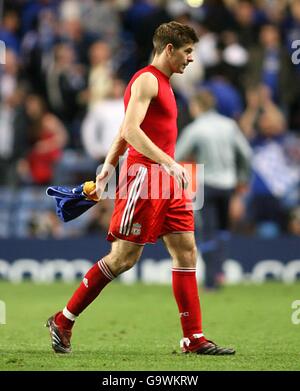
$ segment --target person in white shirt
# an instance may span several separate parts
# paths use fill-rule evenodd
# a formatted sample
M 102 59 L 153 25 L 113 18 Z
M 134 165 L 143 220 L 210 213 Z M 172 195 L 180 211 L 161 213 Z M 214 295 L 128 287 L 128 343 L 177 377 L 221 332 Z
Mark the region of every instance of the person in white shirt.
M 215 98 L 208 90 L 202 90 L 192 98 L 190 107 L 192 116 L 196 119 L 183 129 L 176 148 L 176 159 L 180 161 L 192 155 L 197 163 L 204 163 L 204 205 L 201 211 L 201 238 L 203 242 L 202 252 L 206 268 L 205 279 L 205 287 L 212 289 L 217 288 L 219 284 L 218 279 L 222 272 L 222 262 L 224 258 L 223 244 L 228 236 L 229 223 L 228 214 L 230 199 L 234 192 L 244 190 L 250 175 L 250 168 L 251 148 L 234 120 L 224 116 L 215 111 Z
M 123 81 L 119 79 L 113 79 L 112 84 L 112 90 L 110 96 L 94 105 L 88 112 L 83 122 L 81 130 L 82 143 L 87 154 L 93 159 L 97 161 L 103 161 L 115 137 L 118 132 L 124 116 L 124 105 L 123 101 L 124 85 Z

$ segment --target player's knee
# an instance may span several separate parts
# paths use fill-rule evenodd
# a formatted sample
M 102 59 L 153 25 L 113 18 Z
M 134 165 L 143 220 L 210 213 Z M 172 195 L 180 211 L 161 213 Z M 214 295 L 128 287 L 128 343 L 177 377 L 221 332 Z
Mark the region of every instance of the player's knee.
M 183 267 L 196 267 L 197 255 L 197 250 L 196 246 L 193 246 L 193 247 L 185 249 L 182 249 L 178 255 L 178 261 L 181 265 Z
M 139 258 L 140 254 L 136 252 L 132 251 L 131 251 L 121 255 L 115 256 L 113 257 L 113 261 L 116 274 L 120 274 L 130 269 L 135 265 Z
M 138 259 L 134 256 L 129 256 L 125 259 L 122 259 L 120 262 L 120 269 L 121 269 L 120 273 L 124 272 L 132 268 L 136 263 Z

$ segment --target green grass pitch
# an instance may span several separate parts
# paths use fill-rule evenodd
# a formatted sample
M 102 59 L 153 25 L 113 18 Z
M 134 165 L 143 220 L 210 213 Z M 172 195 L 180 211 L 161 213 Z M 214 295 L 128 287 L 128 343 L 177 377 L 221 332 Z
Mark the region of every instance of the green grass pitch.
M 218 292 L 208 293 L 200 289 L 204 329 L 207 337 L 222 345 L 235 347 L 238 353 L 234 356 L 223 357 L 188 355 L 180 354 L 179 343 L 181 332 L 177 310 L 170 286 L 136 284 L 129 286 L 114 282 L 104 290 L 99 298 L 80 316 L 75 327 L 72 341 L 73 353 L 69 355 L 55 355 L 52 351 L 47 329 L 43 327 L 46 319 L 58 309 L 62 308 L 77 285 L 58 283 L 47 285 L 36 285 L 28 282 L 17 285 L 0 281 L 0 299 L 6 303 L 6 325 L 0 325 L 0 370 L 18 371 L 29 370 L 41 371 L 50 370 L 88 370 L 109 371 L 124 370 L 128 371 L 151 370 L 198 371 L 214 370 L 241 371 L 300 370 L 300 357 L 299 344 L 300 326 L 292 323 L 292 301 L 300 299 L 300 284 L 288 285 L 272 282 L 261 285 L 247 285 L 229 286 Z

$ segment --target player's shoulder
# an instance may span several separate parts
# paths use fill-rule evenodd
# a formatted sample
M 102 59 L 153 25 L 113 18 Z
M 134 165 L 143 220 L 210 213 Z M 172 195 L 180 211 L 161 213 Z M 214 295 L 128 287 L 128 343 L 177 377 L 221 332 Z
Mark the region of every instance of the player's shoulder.
M 151 72 L 148 70 L 146 70 L 142 72 L 136 77 L 135 82 L 144 83 L 154 83 L 158 81 L 156 76 Z
M 138 92 L 143 95 L 148 95 L 153 96 L 157 95 L 158 91 L 158 81 L 155 75 L 149 71 L 146 71 L 139 74 L 134 81 L 131 88 L 132 90 Z

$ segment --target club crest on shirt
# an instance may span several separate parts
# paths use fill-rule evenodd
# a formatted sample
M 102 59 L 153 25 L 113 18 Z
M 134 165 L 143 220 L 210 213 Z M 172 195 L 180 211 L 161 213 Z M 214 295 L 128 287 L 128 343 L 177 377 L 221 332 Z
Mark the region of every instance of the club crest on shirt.
M 140 235 L 141 231 L 141 224 L 137 223 L 134 223 L 132 226 L 131 232 L 132 234 L 138 236 L 136 235 Z

